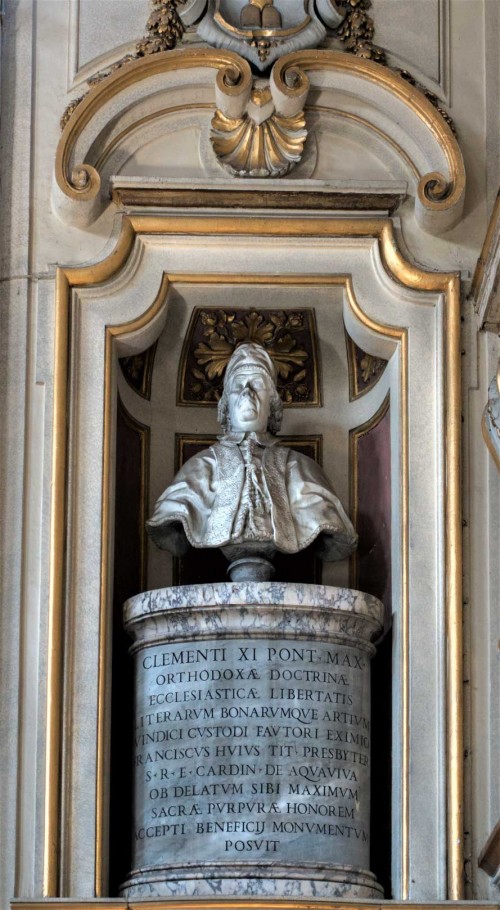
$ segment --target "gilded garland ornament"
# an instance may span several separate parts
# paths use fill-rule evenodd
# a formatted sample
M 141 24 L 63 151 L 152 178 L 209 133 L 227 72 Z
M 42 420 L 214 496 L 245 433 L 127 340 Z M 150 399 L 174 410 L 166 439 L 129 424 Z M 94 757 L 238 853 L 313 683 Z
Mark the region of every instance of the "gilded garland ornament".
M 178 41 L 182 39 L 185 29 L 177 9 L 178 5 L 184 5 L 187 0 L 152 0 L 153 8 L 147 22 L 147 36 L 137 44 L 137 55 L 142 56 L 174 49 Z
M 157 347 L 157 341 L 151 347 L 141 353 L 120 358 L 119 362 L 123 375 L 129 386 L 143 398 L 150 401 L 151 393 L 154 361 Z
M 345 11 L 345 17 L 335 34 L 342 42 L 346 51 L 365 59 L 370 59 L 387 66 L 386 57 L 384 51 L 373 43 L 375 28 L 374 21 L 368 13 L 372 5 L 371 0 L 337 0 L 337 6 Z
M 370 59 L 384 66 L 389 66 L 384 50 L 373 43 L 375 32 L 375 22 L 368 12 L 372 7 L 372 0 L 337 0 L 337 6 L 345 11 L 345 17 L 340 25 L 335 31 L 335 36 L 339 38 L 347 52 L 364 59 Z M 404 79 L 424 94 L 456 135 L 456 130 L 453 120 L 446 110 L 441 107 L 437 96 L 416 80 L 408 70 L 396 68 L 395 71 Z M 444 198 L 439 190 L 433 195 L 434 199 Z
M 234 50 L 247 56 L 246 47 L 251 60 L 261 70 L 297 46 L 318 46 L 327 34 L 326 27 L 339 39 L 347 53 L 388 66 L 384 50 L 374 44 L 375 23 L 370 13 L 373 0 L 320 0 L 314 14 L 309 15 L 299 26 L 289 29 L 284 21 L 291 10 L 290 1 L 281 10 L 275 0 L 251 0 L 242 6 L 237 24 L 225 22 L 221 14 L 219 0 L 208 0 L 197 27 L 198 35 L 210 45 L 228 47 L 237 39 L 240 44 Z M 241 149 L 233 172 L 233 162 L 227 158 L 228 133 L 232 133 L 232 141 L 238 143 L 244 133 L 244 146 L 260 149 L 265 146 L 267 164 L 260 176 L 281 176 L 287 173 L 296 162 L 302 128 L 298 122 L 283 123 L 274 121 L 265 129 L 248 122 L 248 118 L 243 118 L 247 122 L 235 124 L 220 123 L 222 150 L 220 154 L 221 163 L 231 172 L 248 175 L 247 166 L 241 167 Z M 187 4 L 189 0 L 151 0 L 152 8 L 146 26 L 147 35 L 136 46 L 136 52 L 128 55 L 86 80 L 90 88 L 101 82 L 121 67 L 142 57 L 174 49 L 183 38 L 186 28 L 178 8 Z M 452 130 L 456 132 L 452 119 L 440 105 L 437 96 L 424 87 L 406 70 L 396 69 L 400 76 L 419 89 L 438 111 Z M 68 103 L 60 122 L 62 130 L 87 93 Z M 279 165 L 272 163 L 273 135 L 276 131 Z M 257 157 L 262 160 L 263 153 L 254 151 L 250 157 L 251 162 Z M 438 200 L 443 197 L 438 186 L 432 198 Z M 216 32 L 222 28 L 222 44 Z
M 71 116 L 76 109 L 86 96 L 85 94 L 72 100 L 67 106 L 60 120 L 60 125 L 62 131 L 64 129 Z
M 453 120 L 446 110 L 441 107 L 437 96 L 426 88 L 415 79 L 410 72 L 406 70 L 398 69 L 397 72 L 405 81 L 419 89 L 430 102 L 438 111 L 441 116 L 449 126 L 453 133 L 456 134 L 456 128 Z
M 387 360 L 381 358 L 363 351 L 348 334 L 346 330 L 345 336 L 346 342 L 349 385 L 349 393 L 351 401 L 355 400 L 363 395 L 375 386 L 387 366 Z
M 126 55 L 110 67 L 97 73 L 88 79 L 87 83 L 90 89 L 127 64 L 143 57 L 160 52 L 174 49 L 183 36 L 185 29 L 177 9 L 178 5 L 184 5 L 187 0 L 151 0 L 152 9 L 146 24 L 147 35 L 136 44 L 136 53 Z M 61 130 L 65 127 L 72 114 L 89 92 L 71 101 L 66 108 L 60 122 Z

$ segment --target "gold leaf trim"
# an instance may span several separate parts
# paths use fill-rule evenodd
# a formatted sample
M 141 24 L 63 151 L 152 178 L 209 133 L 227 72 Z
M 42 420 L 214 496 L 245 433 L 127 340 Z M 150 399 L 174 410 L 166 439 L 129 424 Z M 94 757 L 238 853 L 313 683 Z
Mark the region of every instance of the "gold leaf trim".
M 274 113 L 263 123 L 257 124 L 246 114 L 240 118 L 229 118 L 218 109 L 212 120 L 212 131 L 211 140 L 214 151 L 221 164 L 231 173 L 237 176 L 264 177 L 278 177 L 287 173 L 300 161 L 307 136 L 305 117 L 303 111 L 289 118 Z
M 349 398 L 351 402 L 361 397 L 373 388 L 377 383 L 384 371 L 388 361 L 365 352 L 359 347 L 344 328 L 347 354 L 349 389 Z
M 118 243 L 106 260 L 89 265 L 57 270 L 54 359 L 53 451 L 50 536 L 50 582 L 49 615 L 46 781 L 44 824 L 43 893 L 48 899 L 58 894 L 61 831 L 60 792 L 60 762 L 62 754 L 62 634 L 66 602 L 64 597 L 66 481 L 70 454 L 67 427 L 68 389 L 67 374 L 71 350 L 70 339 L 72 290 L 109 280 L 125 265 L 137 236 L 148 233 L 169 236 L 179 233 L 279 237 L 377 237 L 381 259 L 390 276 L 409 288 L 443 292 L 446 296 L 443 337 L 444 351 L 445 418 L 444 433 L 446 483 L 443 489 L 448 530 L 444 544 L 446 586 L 444 593 L 448 658 L 446 668 L 446 768 L 448 784 L 446 830 L 449 899 L 455 901 L 455 910 L 468 910 L 463 898 L 463 716 L 460 473 L 460 274 L 427 272 L 404 259 L 398 249 L 390 219 L 328 219 L 295 217 L 271 219 L 256 215 L 251 217 L 174 215 L 167 218 L 149 214 L 124 217 Z M 403 466 L 402 592 L 403 686 L 402 701 L 403 744 L 402 755 L 402 892 L 406 901 L 391 902 L 391 910 L 405 910 L 409 887 L 408 766 L 409 716 L 407 703 L 409 636 L 408 558 L 408 433 L 403 432 L 402 460 Z M 307 287 L 312 284 L 344 285 L 352 308 L 367 327 L 400 340 L 403 356 L 401 363 L 402 388 L 401 415 L 404 430 L 407 424 L 408 404 L 406 391 L 407 351 L 405 330 L 374 324 L 358 307 L 349 276 L 219 275 L 204 272 L 202 276 L 190 273 L 170 275 L 170 281 L 264 285 L 296 283 Z M 316 902 L 294 902 L 269 899 L 265 901 L 225 900 L 225 910 L 307 910 Z M 102 823 L 96 833 L 96 896 L 100 898 L 104 890 Z M 37 902 L 22 901 L 13 905 L 19 910 L 58 910 L 64 902 L 51 900 Z M 99 781 L 103 774 L 101 761 L 97 770 L 97 815 L 104 818 L 107 810 Z M 221 901 L 189 901 L 189 910 L 218 910 Z M 152 902 L 152 906 L 169 910 L 185 910 L 186 901 Z M 80 910 L 105 905 L 98 901 L 74 901 L 67 905 Z M 106 551 L 101 556 L 103 589 L 107 572 Z M 109 445 L 103 463 L 103 479 L 108 480 Z M 105 390 L 107 415 L 112 391 L 107 380 Z M 442 910 L 446 905 L 440 902 L 426 905 L 426 910 Z M 106 644 L 103 640 L 99 664 L 105 666 Z M 334 910 L 335 903 L 321 902 L 322 910 Z M 358 910 L 371 910 L 369 902 L 358 904 Z M 126 910 L 120 901 L 107 901 L 122 910 Z M 488 910 L 488 904 L 476 904 L 475 910 Z M 146 311 L 146 321 L 154 317 L 150 310 Z M 99 703 L 106 704 L 105 688 Z
M 146 400 L 150 400 L 151 396 L 154 360 L 157 348 L 157 341 L 150 348 L 138 354 L 120 358 L 119 362 L 122 373 L 128 385 L 139 395 Z

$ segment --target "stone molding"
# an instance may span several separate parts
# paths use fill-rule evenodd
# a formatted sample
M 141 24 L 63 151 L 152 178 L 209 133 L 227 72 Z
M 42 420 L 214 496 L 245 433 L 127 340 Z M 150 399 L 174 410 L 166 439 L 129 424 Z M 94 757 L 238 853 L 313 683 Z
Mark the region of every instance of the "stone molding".
M 273 270 L 279 256 L 288 255 L 291 244 L 300 252 L 304 284 L 333 283 L 345 288 L 344 320 L 353 338 L 380 357 L 397 352 L 400 368 L 394 381 L 400 383 L 401 455 L 405 479 L 413 469 L 412 484 L 402 487 L 398 577 L 406 580 L 400 599 L 399 689 L 405 700 L 401 708 L 401 764 L 398 776 L 403 788 L 397 834 L 404 846 L 400 894 L 422 894 L 432 876 L 421 844 L 408 841 L 416 812 L 421 816 L 421 775 L 429 772 L 425 756 L 433 752 L 438 733 L 447 747 L 447 783 L 451 793 L 450 814 L 431 818 L 434 825 L 423 847 L 448 841 L 448 866 L 438 866 L 438 875 L 449 874 L 449 895 L 461 898 L 463 864 L 461 855 L 462 715 L 459 463 L 460 406 L 459 393 L 459 280 L 456 274 L 425 272 L 401 258 L 389 220 L 379 219 L 221 215 L 220 211 L 211 215 L 162 217 L 142 214 L 122 219 L 122 233 L 108 259 L 83 267 L 60 269 L 57 278 L 54 428 L 51 542 L 50 659 L 50 748 L 47 755 L 47 822 L 45 834 L 45 895 L 57 895 L 61 840 L 68 829 L 81 844 L 98 830 L 101 838 L 94 856 L 88 846 L 84 855 L 69 856 L 68 888 L 82 895 L 89 879 L 99 895 L 105 887 L 101 814 L 107 803 L 105 778 L 107 705 L 106 650 L 109 527 L 111 427 L 114 352 L 123 357 L 150 345 L 161 330 L 166 312 L 166 286 L 158 292 L 159 281 L 188 281 L 199 271 L 203 281 L 218 281 L 227 264 L 226 246 L 231 242 L 232 268 L 238 282 L 248 265 L 247 240 L 257 245 L 259 273 L 251 281 L 270 283 L 267 238 L 273 238 Z M 421 401 L 412 364 L 419 350 L 428 363 L 436 351 L 420 331 L 424 313 L 437 322 L 431 307 L 436 307 L 445 342 L 440 371 L 429 370 L 429 381 L 443 374 L 445 384 L 435 386 L 440 415 L 446 429 L 444 438 L 429 430 L 428 414 L 412 412 L 412 430 L 408 435 L 408 400 Z M 425 717 L 438 708 L 448 719 L 446 733 L 439 728 L 429 741 L 413 736 L 408 720 L 421 710 L 409 689 L 411 621 L 431 630 L 418 660 L 425 662 L 426 684 L 437 693 L 435 707 L 425 706 Z M 444 598 L 432 600 L 447 633 L 447 675 L 436 688 L 431 668 L 437 667 L 441 645 L 434 645 L 434 611 L 429 609 L 430 598 L 437 598 L 436 590 L 422 589 L 422 566 L 417 565 L 419 546 L 431 560 L 440 545 L 444 546 Z M 446 516 L 446 537 L 422 541 L 415 523 L 414 490 L 428 489 L 430 469 L 420 472 L 423 451 L 445 461 L 447 484 L 442 489 L 438 477 L 430 477 L 437 494 L 435 516 L 440 529 Z M 71 589 L 64 598 L 65 494 L 68 471 L 71 475 L 72 534 L 78 539 L 103 508 L 102 538 L 93 537 L 70 576 Z M 83 769 L 61 823 L 59 766 L 63 708 L 76 712 L 84 699 L 86 731 L 81 723 L 71 728 L 72 739 L 64 753 L 65 764 L 78 759 Z M 80 418 L 95 421 L 96 432 L 76 448 L 67 449 L 68 365 L 74 372 Z M 76 664 L 64 690 L 59 671 L 62 629 L 68 602 L 72 604 Z M 80 683 L 82 658 L 99 663 L 100 677 Z M 77 382 L 84 352 L 90 386 Z M 87 814 L 78 811 L 83 789 L 93 803 Z M 104 369 L 106 378 L 102 399 L 94 391 Z M 100 772 L 95 795 L 85 773 L 95 778 L 96 761 Z M 79 316 L 77 337 L 68 344 L 76 310 Z M 362 302 L 358 305 L 348 274 L 350 270 Z M 416 786 L 419 793 L 418 806 L 407 799 Z M 413 544 L 411 575 L 408 571 L 409 539 Z M 98 728 L 97 743 L 83 733 Z M 278 274 L 270 282 L 290 281 L 288 275 Z M 97 547 L 101 555 L 100 571 L 94 556 Z M 210 244 L 210 273 L 205 245 Z M 412 885 L 422 869 L 423 880 Z M 412 674 L 422 670 L 411 662 Z
M 493 458 L 500 471 L 500 363 L 499 361 L 497 372 L 491 381 L 488 391 L 488 400 L 483 413 L 482 424 L 483 436 Z
M 252 76 L 248 62 L 232 52 L 196 49 L 176 51 L 132 61 L 94 87 L 69 118 L 58 145 L 52 195 L 53 209 L 63 221 L 84 227 L 94 222 L 106 205 L 109 193 L 109 175 L 119 172 L 120 153 L 127 138 L 165 114 L 172 93 L 186 85 L 195 86 L 198 93 L 207 88 L 207 76 L 211 69 L 218 75 L 210 92 L 212 101 L 203 101 L 201 107 L 211 110 L 217 105 L 216 84 L 223 84 L 227 110 L 229 95 L 238 111 L 252 89 Z M 310 92 L 324 91 L 328 109 L 329 90 L 333 90 L 336 106 L 342 106 L 342 117 L 359 118 L 359 108 L 363 109 L 362 127 L 390 144 L 414 174 L 415 214 L 421 226 L 432 234 L 446 230 L 460 219 L 464 201 L 465 173 L 461 151 L 451 130 L 430 102 L 413 86 L 386 68 L 341 52 L 322 50 L 295 52 L 279 59 L 273 69 L 272 81 L 279 96 L 294 103 L 299 94 L 302 99 L 304 80 L 310 83 Z M 198 109 L 200 104 L 195 100 L 190 107 Z
M 499 290 L 500 272 L 500 192 L 498 193 L 491 216 L 482 249 L 474 273 L 470 295 L 477 315 L 480 327 L 487 331 L 500 332 L 500 294 Z
M 61 898 L 56 900 L 46 899 L 42 901 L 38 900 L 15 899 L 11 903 L 11 910 L 140 910 L 144 905 L 143 901 L 106 898 L 75 900 Z M 450 901 L 423 902 L 388 900 L 367 901 L 357 900 L 348 904 L 355 910 L 377 910 L 382 907 L 391 910 L 450 910 Z M 294 900 L 265 898 L 265 910 L 342 910 L 346 905 L 344 901 L 311 900 Z M 221 900 L 205 898 L 206 899 L 158 900 L 147 900 L 147 910 L 221 910 Z M 453 901 L 453 910 L 471 910 L 471 904 L 474 910 L 498 910 L 498 901 Z M 251 899 L 234 899 L 227 903 L 231 910 L 255 910 L 262 907 L 261 903 Z
M 150 641 L 190 641 L 195 634 L 197 640 L 217 637 L 218 631 L 226 637 L 235 635 L 256 637 L 260 634 L 279 635 L 286 623 L 290 638 L 321 638 L 332 636 L 344 641 L 353 638 L 363 639 L 369 652 L 375 650 L 367 643 L 380 632 L 383 620 L 383 606 L 379 600 L 371 595 L 351 589 L 318 585 L 274 582 L 228 583 L 180 586 L 145 592 L 127 601 L 124 610 L 124 624 L 134 639 L 132 651 Z

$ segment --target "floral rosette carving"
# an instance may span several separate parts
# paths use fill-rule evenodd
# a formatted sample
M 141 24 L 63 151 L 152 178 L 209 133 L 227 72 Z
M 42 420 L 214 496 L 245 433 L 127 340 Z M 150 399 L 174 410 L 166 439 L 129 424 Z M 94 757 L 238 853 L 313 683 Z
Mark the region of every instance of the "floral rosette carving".
M 314 317 L 311 310 L 282 311 L 278 310 L 262 310 L 226 311 L 219 309 L 204 309 L 195 311 L 187 338 L 183 358 L 184 367 L 179 392 L 179 403 L 216 404 L 222 393 L 223 379 L 227 364 L 236 347 L 240 344 L 250 342 L 262 345 L 272 357 L 278 375 L 278 390 L 285 405 L 318 404 L 319 399 Z

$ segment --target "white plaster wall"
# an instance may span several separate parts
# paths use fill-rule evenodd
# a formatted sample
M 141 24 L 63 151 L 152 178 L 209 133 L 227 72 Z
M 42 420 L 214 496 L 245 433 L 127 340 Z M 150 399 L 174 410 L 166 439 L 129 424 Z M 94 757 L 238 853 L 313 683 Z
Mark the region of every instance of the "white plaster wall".
M 394 65 L 410 70 L 444 101 L 448 98 L 450 38 L 450 7 L 457 0 L 421 0 L 417 3 L 412 0 L 372 0 L 372 14 L 376 24 L 375 41 L 385 49 Z M 113 59 L 132 50 L 136 41 L 143 36 L 148 12 L 147 0 L 68 0 L 72 24 L 71 39 L 71 66 L 69 71 L 70 83 L 78 84 L 86 74 L 103 67 Z M 196 36 L 194 27 L 188 36 L 191 40 Z M 106 4 L 106 16 L 102 17 L 103 2 Z M 425 41 L 420 40 L 425 33 Z
M 116 19 L 122 8 L 134 7 L 133 23 L 146 5 L 145 1 L 100 0 L 104 28 L 95 16 L 91 0 L 80 0 L 79 15 L 75 16 L 74 0 L 39 0 L 35 7 L 34 82 L 29 89 L 29 120 L 34 132 L 32 198 L 33 207 L 31 252 L 34 268 L 46 272 L 49 263 L 79 261 L 97 255 L 109 235 L 112 213 L 108 210 L 91 229 L 83 231 L 73 227 L 62 229 L 49 203 L 54 153 L 60 135 L 59 120 L 68 101 L 75 96 L 68 83 L 68 62 L 77 33 L 93 30 L 94 39 L 98 44 L 102 32 L 120 35 L 120 54 L 122 49 L 123 22 Z M 499 116 L 486 116 L 485 100 L 485 30 L 481 0 L 451 0 L 450 27 L 457 51 L 451 57 L 451 71 L 453 90 L 449 109 L 456 123 L 460 141 L 466 160 L 469 190 L 463 222 L 442 238 L 431 238 L 417 227 L 410 216 L 412 205 L 403 211 L 406 239 L 414 257 L 429 267 L 442 268 L 449 267 L 473 270 L 486 225 L 485 183 L 486 179 L 485 146 L 486 127 L 492 136 Z M 370 159 L 376 149 L 361 136 L 354 150 L 344 124 L 341 133 L 347 140 L 336 146 L 325 136 L 325 164 L 314 176 L 331 179 L 331 160 L 340 177 L 353 170 L 353 155 L 360 158 L 360 165 L 367 153 Z M 14 53 L 16 42 L 26 41 L 31 45 L 31 33 L 24 20 L 30 0 L 6 0 L 5 69 L 10 70 L 9 53 Z M 391 0 L 391 29 L 406 33 L 408 24 L 406 0 Z M 178 143 L 169 132 L 168 156 L 178 177 L 180 164 L 186 158 L 184 135 L 181 130 Z M 386 176 L 387 167 L 397 179 L 402 180 L 404 170 L 392 160 L 393 156 L 384 149 L 374 177 Z M 18 78 L 5 93 L 13 103 L 18 96 Z M 27 81 L 20 60 L 24 61 L 26 55 L 19 53 L 17 59 L 21 78 Z M 491 50 L 489 60 L 491 70 L 499 68 Z M 434 6 L 434 0 L 426 0 L 415 8 Z M 187 175 L 192 175 L 192 153 L 189 160 Z M 493 4 L 487 2 L 486 9 L 490 17 Z M 358 177 L 366 176 L 366 170 L 357 172 Z M 432 15 L 428 22 L 434 22 L 437 17 Z

